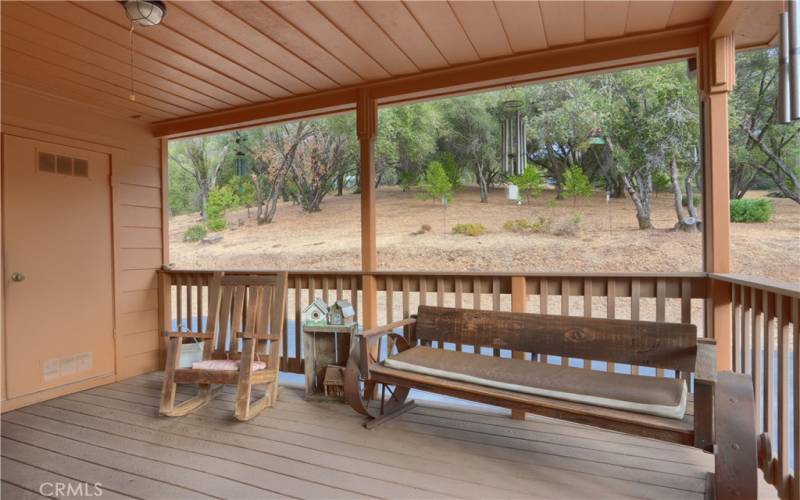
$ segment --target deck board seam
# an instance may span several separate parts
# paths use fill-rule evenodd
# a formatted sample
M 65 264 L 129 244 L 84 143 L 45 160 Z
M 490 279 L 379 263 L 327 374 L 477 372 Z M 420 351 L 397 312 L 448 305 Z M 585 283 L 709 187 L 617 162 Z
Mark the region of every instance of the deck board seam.
M 685 464 L 676 460 L 670 460 L 662 458 L 657 459 L 645 456 L 633 455 L 629 453 L 615 452 L 607 450 L 601 450 L 573 445 L 562 445 L 558 443 L 516 437 L 500 436 L 505 439 L 518 439 L 534 443 L 542 443 L 548 446 L 590 450 L 599 453 L 604 453 L 614 456 L 622 456 L 637 459 L 658 460 L 678 464 Z M 473 439 L 451 438 L 484 446 L 494 446 L 500 448 L 512 449 L 528 453 L 541 453 L 573 460 L 581 460 L 611 466 L 624 466 L 623 464 L 606 462 L 601 460 L 595 460 L 550 452 L 526 450 L 527 449 L 499 444 L 490 444 Z M 669 472 L 641 467 L 629 466 L 635 469 L 697 479 L 704 475 L 703 466 L 698 464 L 686 464 L 686 468 L 701 469 L 700 475 L 694 474 L 683 474 L 675 472 Z M 485 435 L 493 437 L 493 434 L 473 430 L 457 429 L 447 426 L 414 422 L 408 422 L 404 420 L 404 422 L 413 426 L 447 429 L 468 435 L 472 434 Z M 428 436 L 432 435 L 438 437 L 437 433 L 424 432 L 412 429 L 407 432 Z M 98 396 L 130 403 L 130 401 L 108 396 Z M 273 415 L 272 418 L 283 420 L 279 415 Z M 134 404 L 145 405 L 144 403 L 133 402 Z M 250 425 L 260 425 L 251 421 Z
M 79 478 L 60 472 L 52 471 L 42 467 L 9 456 L 3 453 L 2 458 L 16 462 L 24 465 L 47 473 L 66 478 L 79 482 L 84 482 L 84 479 Z M 115 490 L 115 489 L 104 487 L 104 491 L 109 491 L 127 498 L 134 498 L 140 500 L 146 500 L 139 497 L 133 496 L 129 494 Z
M 662 446 L 656 440 L 647 440 L 652 442 L 645 446 L 631 440 L 641 439 L 645 440 L 648 438 L 632 437 L 617 432 L 598 429 L 605 434 L 609 434 L 620 439 L 616 440 L 600 439 L 589 437 L 580 437 L 563 432 L 539 431 L 557 436 L 567 436 L 586 440 L 626 446 L 643 447 L 655 450 L 675 450 L 677 445 L 673 446 L 668 443 Z M 533 431 L 522 427 L 517 427 L 473 420 L 468 420 L 454 419 L 457 420 L 495 427 L 518 430 Z M 347 409 L 345 409 L 341 416 L 357 419 L 361 417 Z M 546 425 L 561 426 L 559 421 L 533 421 L 533 422 Z M 421 411 L 433 409 L 429 407 L 422 406 L 409 412 L 411 414 L 418 414 L 422 415 Z M 577 425 L 564 425 L 564 427 L 585 431 L 587 427 L 583 426 Z M 125 391 L 105 386 L 110 390 L 130 394 L 144 395 L 137 392 Z M 287 403 L 293 405 L 304 402 L 300 399 L 287 401 L 282 399 L 282 403 Z M 221 401 L 223 395 L 234 396 L 227 392 L 223 392 L 216 400 Z M 146 388 L 142 386 L 129 385 L 129 387 L 139 387 Z M 155 387 L 149 387 L 150 390 L 159 390 Z M 183 392 L 188 395 L 192 392 L 188 391 Z M 489 419 L 494 416 L 488 415 Z M 589 429 L 594 432 L 595 428 Z
M 267 492 L 292 498 L 296 498 L 277 491 L 267 489 L 260 486 L 244 482 L 201 469 L 197 469 L 186 465 L 179 465 L 169 462 L 139 455 L 127 452 L 123 449 L 118 449 L 88 442 L 65 435 L 60 434 L 16 422 L 8 422 L 11 424 L 45 434 L 55 436 L 89 446 L 107 450 L 146 460 L 154 463 L 158 463 L 167 465 L 181 469 L 185 469 L 211 475 L 228 481 L 235 482 Z M 105 432 L 89 427 L 31 413 L 25 412 L 20 412 L 29 415 L 34 415 L 40 418 L 97 432 Z M 134 440 L 158 447 L 171 448 L 167 446 L 159 445 L 109 432 L 107 434 Z M 164 481 L 162 481 L 177 487 L 191 490 L 202 494 L 206 494 L 205 492 L 196 490 L 180 485 Z M 84 460 L 73 455 L 62 454 L 80 460 Z M 161 481 L 146 476 L 142 476 L 152 480 Z M 37 446 L 30 443 L 22 442 L 31 446 Z M 47 450 L 54 453 L 63 454 L 52 450 Z M 5 438 L 16 440 L 8 437 L 4 435 Z
M 557 467 L 551 465 L 535 464 L 537 467 L 564 472 L 575 473 L 606 479 L 611 479 L 617 481 L 647 485 L 672 490 L 696 494 L 701 493 L 704 491 L 681 488 L 673 486 L 632 479 L 616 476 L 610 476 L 606 474 L 594 472 L 589 472 L 572 469 L 568 469 Z M 531 463 L 526 461 L 492 457 L 486 459 L 499 462 L 509 462 L 518 464 L 531 465 Z M 627 469 L 626 466 L 605 463 L 597 461 L 591 461 L 594 463 L 621 469 Z M 545 455 L 547 453 L 539 452 L 527 452 L 530 453 L 539 453 Z M 113 408 L 111 408 L 120 411 L 130 413 L 124 410 Z M 85 413 L 81 413 L 86 415 L 95 416 Z M 169 434 L 179 435 L 181 434 L 170 433 Z M 107 420 L 115 421 L 112 418 Z M 656 473 L 656 471 L 647 471 L 652 472 Z M 483 445 L 486 446 L 493 446 L 491 445 Z M 66 399 L 70 399 L 68 396 Z
M 311 483 L 357 495 L 372 496 L 365 493 L 348 489 L 303 477 L 274 470 L 266 467 L 240 461 L 217 457 L 213 455 L 161 444 L 159 446 L 184 452 L 216 458 L 232 463 L 246 465 L 271 472 L 275 474 L 293 478 L 300 481 Z M 42 403 L 36 406 L 43 406 L 69 412 L 93 417 L 117 423 L 145 429 L 153 432 L 182 437 L 219 445 L 232 446 L 230 444 L 215 440 L 201 439 L 191 435 L 168 431 L 163 429 L 153 428 L 132 423 L 68 409 Z M 250 448 L 246 448 L 251 452 L 264 454 L 314 467 L 327 469 L 339 473 L 352 475 L 368 479 L 407 486 L 407 485 L 366 476 L 347 471 L 279 455 Z M 152 442 L 134 438 L 109 431 L 101 431 L 112 435 L 134 440 L 145 443 L 152 444 Z M 130 412 L 111 407 L 107 408 L 126 413 Z M 72 423 L 51 419 L 66 424 Z M 441 492 L 429 491 L 427 492 L 441 494 Z M 424 489 L 416 486 L 413 489 Z M 143 416 L 141 414 L 131 413 L 135 415 Z M 24 411 L 16 410 L 20 412 L 25 413 Z M 75 402 L 86 404 L 79 401 Z

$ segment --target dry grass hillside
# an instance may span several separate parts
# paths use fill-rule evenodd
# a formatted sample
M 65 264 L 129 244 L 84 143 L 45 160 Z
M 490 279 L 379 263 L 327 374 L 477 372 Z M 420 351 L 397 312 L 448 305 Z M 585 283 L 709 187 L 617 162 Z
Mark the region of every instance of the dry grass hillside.
M 613 200 L 607 205 L 603 193 L 588 199 L 558 201 L 555 210 L 547 204 L 555 195 L 547 191 L 531 203 L 518 206 L 506 200 L 504 190 L 493 190 L 488 204 L 480 204 L 476 188 L 467 187 L 458 192 L 446 212 L 439 206 L 396 188 L 381 188 L 378 192 L 377 226 L 379 267 L 385 270 L 518 271 L 523 272 L 550 271 L 698 271 L 702 269 L 702 235 L 671 231 L 675 218 L 672 196 L 668 193 L 660 194 L 653 202 L 653 230 L 638 231 L 632 203 L 626 199 Z M 227 214 L 230 228 L 220 232 L 222 240 L 212 244 L 182 241 L 184 232 L 199 220 L 197 214 L 177 216 L 170 220 L 170 261 L 178 268 L 220 269 L 276 269 L 351 270 L 360 268 L 360 200 L 358 194 L 347 194 L 341 197 L 328 196 L 317 213 L 302 213 L 297 205 L 280 203 L 274 222 L 259 227 L 244 209 Z M 786 199 L 775 199 L 775 215 L 768 224 L 732 224 L 734 272 L 800 283 L 800 206 Z M 580 213 L 579 231 L 573 236 L 543 233 L 515 233 L 502 228 L 505 222 L 516 219 L 538 220 L 543 216 L 555 228 L 571 219 Z M 452 234 L 453 224 L 478 223 L 485 227 L 487 233 L 478 237 Z

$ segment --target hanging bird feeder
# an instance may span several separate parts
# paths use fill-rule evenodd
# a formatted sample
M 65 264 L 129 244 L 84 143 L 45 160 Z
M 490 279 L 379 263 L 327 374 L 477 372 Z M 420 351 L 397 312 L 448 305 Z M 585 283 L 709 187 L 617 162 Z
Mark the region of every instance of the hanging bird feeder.
M 527 133 L 527 127 L 523 113 L 524 101 L 516 99 L 512 99 L 502 102 L 501 107 L 502 114 L 501 127 L 501 159 L 503 172 L 509 175 L 520 175 L 524 172 L 527 162 L 527 146 L 526 141 Z

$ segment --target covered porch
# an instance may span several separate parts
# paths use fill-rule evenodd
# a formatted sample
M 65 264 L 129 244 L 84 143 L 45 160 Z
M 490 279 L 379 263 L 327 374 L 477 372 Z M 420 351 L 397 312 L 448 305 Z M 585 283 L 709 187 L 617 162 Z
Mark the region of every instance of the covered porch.
M 20 2 L 3 6 L 3 276 L 25 270 L 32 280 L 3 279 L 2 302 L 15 316 L 3 322 L 3 494 L 13 498 L 65 495 L 41 488 L 44 484 L 101 485 L 104 495 L 141 498 L 367 497 L 572 498 L 692 498 L 708 496 L 714 456 L 697 449 L 528 414 L 463 403 L 448 398 L 426 402 L 376 431 L 364 431 L 361 417 L 344 405 L 307 402 L 290 374 L 304 373 L 301 310 L 315 299 L 350 299 L 363 330 L 413 315 L 420 305 L 695 324 L 700 336 L 717 340 L 719 370 L 750 374 L 753 380 L 760 495 L 797 499 L 800 494 L 798 376 L 800 287 L 756 277 L 731 274 L 728 99 L 735 83 L 735 51 L 774 45 L 783 2 L 540 2 L 525 2 L 168 3 L 165 24 L 136 31 L 139 45 L 128 54 L 128 21 L 117 2 Z M 704 269 L 693 273 L 503 273 L 397 272 L 379 269 L 376 230 L 375 150 L 378 107 L 674 61 L 686 61 L 695 73 L 701 102 Z M 278 405 L 245 424 L 230 421 L 231 389 L 196 413 L 179 419 L 159 418 L 157 412 L 165 350 L 160 333 L 180 327 L 201 332 L 212 271 L 170 268 L 167 159 L 169 140 L 351 111 L 356 112 L 360 157 L 361 269 L 346 272 L 289 270 L 286 334 L 279 366 L 285 378 Z M 52 378 L 42 375 L 44 359 L 21 357 L 8 340 L 22 335 L 20 317 L 48 313 L 47 304 L 20 310 L 13 295 L 36 278 L 35 267 L 53 255 L 42 251 L 22 270 L 16 268 L 26 255 L 6 248 L 22 226 L 9 224 L 9 145 L 18 139 L 102 155 L 107 163 L 109 226 L 97 225 L 95 245 L 111 244 L 106 275 L 112 300 L 102 305 L 109 321 L 98 337 L 93 367 Z M 591 360 L 541 359 L 520 352 L 535 361 L 582 366 L 596 370 L 679 378 L 681 373 Z M 220 271 L 257 275 L 281 270 Z

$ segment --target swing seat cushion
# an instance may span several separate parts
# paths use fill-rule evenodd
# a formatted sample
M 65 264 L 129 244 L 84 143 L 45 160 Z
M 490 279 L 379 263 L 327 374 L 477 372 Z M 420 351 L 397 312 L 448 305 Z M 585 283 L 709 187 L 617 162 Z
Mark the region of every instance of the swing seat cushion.
M 533 395 L 679 420 L 684 417 L 687 404 L 687 388 L 683 380 L 618 374 L 528 361 L 520 359 L 510 359 L 418 346 L 384 360 L 384 366 L 393 369 Z
M 224 360 L 205 360 L 192 363 L 192 369 L 199 370 L 224 371 L 239 371 L 240 365 L 240 360 L 226 359 Z M 252 371 L 262 370 L 266 368 L 266 363 L 261 361 L 254 361 L 252 365 Z

